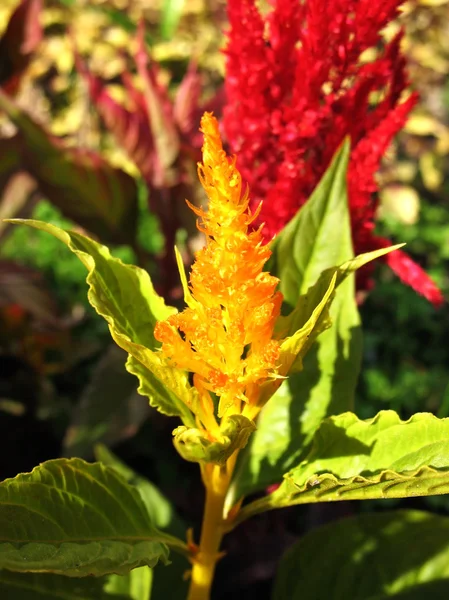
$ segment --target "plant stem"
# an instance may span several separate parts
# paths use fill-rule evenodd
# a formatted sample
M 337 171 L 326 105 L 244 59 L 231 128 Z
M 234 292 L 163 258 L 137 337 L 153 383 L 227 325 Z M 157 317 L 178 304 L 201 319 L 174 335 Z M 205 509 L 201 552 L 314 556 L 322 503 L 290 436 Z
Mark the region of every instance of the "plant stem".
M 210 600 L 210 593 L 216 565 L 220 557 L 220 547 L 222 538 L 224 534 L 224 527 L 223 512 L 225 500 L 237 456 L 237 452 L 232 456 L 225 467 L 220 467 L 216 465 L 206 465 L 202 475 L 206 488 L 206 498 L 199 549 L 195 557 L 192 572 L 188 600 Z

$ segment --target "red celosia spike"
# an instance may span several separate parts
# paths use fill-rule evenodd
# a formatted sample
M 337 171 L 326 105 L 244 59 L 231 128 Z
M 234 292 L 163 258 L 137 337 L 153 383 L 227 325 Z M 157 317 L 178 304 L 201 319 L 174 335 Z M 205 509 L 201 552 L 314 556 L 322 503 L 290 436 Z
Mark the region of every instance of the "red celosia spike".
M 238 168 L 252 190 L 252 209 L 264 202 L 257 224 L 265 221 L 264 236 L 270 237 L 279 231 L 294 215 L 312 193 L 345 136 L 350 135 L 352 146 L 349 178 L 349 198 L 354 244 L 357 253 L 376 247 L 376 239 L 373 233 L 377 201 L 375 176 L 383 156 L 394 135 L 399 131 L 416 100 L 415 95 L 400 105 L 400 98 L 408 83 L 405 68 L 405 60 L 400 51 L 400 32 L 371 63 L 361 64 L 360 57 L 365 50 L 378 47 L 382 44 L 381 30 L 398 15 L 402 0 L 330 0 L 325 6 L 321 0 L 277 0 L 271 13 L 262 18 L 254 0 L 228 0 L 230 30 L 228 34 L 226 91 L 228 100 L 224 110 L 224 129 L 232 149 L 238 156 Z M 381 100 L 373 103 L 373 92 L 380 92 Z M 368 279 L 361 277 L 359 281 L 368 286 Z
M 436 306 L 441 306 L 444 301 L 443 295 L 436 285 L 419 265 L 412 260 L 405 252 L 399 251 L 395 251 L 385 256 L 385 261 L 401 280 Z M 384 247 L 390 245 L 390 240 L 381 240 Z

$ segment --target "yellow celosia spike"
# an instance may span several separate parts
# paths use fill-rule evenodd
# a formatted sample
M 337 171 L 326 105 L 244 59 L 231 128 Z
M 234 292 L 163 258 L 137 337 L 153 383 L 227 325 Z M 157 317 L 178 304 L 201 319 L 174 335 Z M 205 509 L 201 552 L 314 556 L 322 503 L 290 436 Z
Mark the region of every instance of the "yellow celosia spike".
M 218 417 L 242 412 L 244 404 L 257 405 L 259 387 L 265 381 L 276 376 L 276 364 L 279 354 L 279 343 L 272 339 L 274 324 L 280 312 L 282 296 L 276 289 L 279 280 L 262 270 L 271 253 L 268 247 L 262 243 L 261 230 L 249 231 L 249 227 L 256 216 L 250 213 L 248 192 L 242 193 L 242 180 L 234 158 L 228 157 L 223 149 L 217 120 L 208 112 L 201 119 L 201 130 L 204 134 L 203 161 L 198 167 L 199 176 L 208 198 L 208 211 L 192 207 L 201 220 L 198 226 L 206 235 L 207 245 L 196 254 L 190 277 L 191 296 L 193 300 L 183 312 L 156 326 L 155 335 L 162 344 L 162 351 L 179 366 L 195 374 L 194 383 L 202 393 L 203 401 L 199 405 L 200 412 L 208 407 L 207 413 L 197 415 L 198 423 L 209 432 L 213 429 L 210 412 L 211 403 L 203 396 L 211 391 L 219 398 Z

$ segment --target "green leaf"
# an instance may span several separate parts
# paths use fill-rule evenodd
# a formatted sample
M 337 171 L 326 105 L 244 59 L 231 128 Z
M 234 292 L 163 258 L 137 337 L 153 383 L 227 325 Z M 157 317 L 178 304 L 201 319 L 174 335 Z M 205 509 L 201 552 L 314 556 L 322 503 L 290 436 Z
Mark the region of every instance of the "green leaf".
M 64 147 L 60 140 L 50 135 L 37 123 L 0 90 L 0 112 L 4 111 L 17 128 L 18 132 L 15 138 L 19 144 L 21 166 L 37 181 L 40 191 L 45 197 L 62 211 L 65 216 L 91 231 L 104 240 L 115 243 L 134 244 L 137 224 L 138 194 L 136 181 L 123 170 L 113 167 L 98 154 L 90 151 Z
M 381 411 L 376 417 L 363 421 L 350 412 L 324 420 L 315 436 L 309 456 L 286 474 L 280 487 L 273 493 L 244 507 L 236 519 L 238 523 L 250 516 L 271 509 L 305 503 L 327 501 L 414 497 L 449 493 L 449 419 L 440 419 L 429 413 L 418 413 L 407 421 L 402 421 L 394 411 Z
M 5 600 L 140 600 L 149 598 L 149 596 L 134 597 L 124 592 L 115 593 L 119 588 L 112 589 L 110 594 L 103 589 L 105 582 L 104 578 L 94 578 L 88 577 L 80 579 L 51 574 L 19 573 L 4 570 L 0 572 L 0 597 Z M 142 570 L 136 568 L 131 575 Z M 125 577 L 115 576 L 119 579 L 125 579 Z M 148 573 L 152 572 L 147 568 Z
M 90 464 L 78 459 L 59 459 L 49 461 L 35 468 L 31 473 L 21 474 L 0 484 L 0 568 L 16 571 L 49 572 L 77 577 L 92 575 L 99 576 L 112 573 L 125 574 L 134 568 L 145 565 L 152 567 L 159 561 L 167 564 L 168 558 L 167 544 L 185 550 L 185 544 L 158 531 L 153 525 L 138 491 L 127 483 L 116 471 L 99 463 Z
M 101 442 L 108 444 L 113 444 L 133 436 L 148 416 L 150 409 L 147 402 L 136 390 L 136 380 L 125 368 L 126 354 L 116 344 L 111 344 L 95 367 L 90 381 L 86 387 L 73 411 L 72 417 L 63 442 L 65 456 L 91 457 L 94 444 Z
M 16 220 L 10 222 L 24 224 L 46 231 L 66 244 L 88 269 L 87 283 L 89 284 L 88 299 L 97 312 L 107 321 L 112 337 L 117 344 L 129 353 L 131 357 L 127 363 L 127 370 L 138 376 L 140 383 L 139 393 L 149 396 L 150 404 L 165 414 L 172 416 L 180 416 L 186 425 L 194 426 L 195 422 L 188 406 L 193 405 L 197 397 L 196 390 L 189 385 L 186 373 L 168 364 L 161 354 L 152 351 L 159 347 L 153 333 L 156 322 L 165 319 L 177 311 L 172 307 L 166 306 L 163 299 L 157 295 L 147 272 L 137 267 L 125 264 L 120 260 L 111 256 L 108 249 L 87 237 L 73 231 L 65 231 L 50 224 L 32 220 Z
M 95 453 L 96 459 L 105 465 L 112 468 L 124 478 L 128 484 L 132 485 L 137 489 L 146 508 L 151 521 L 156 527 L 166 530 L 172 534 L 181 537 L 185 536 L 187 528 L 181 520 L 176 514 L 171 504 L 161 493 L 155 485 L 126 465 L 104 445 L 98 444 L 95 449 Z
M 164 0 L 162 8 L 162 14 L 160 26 L 160 31 L 163 38 L 167 40 L 170 40 L 174 34 L 178 26 L 184 8 L 185 0 Z
M 443 579 L 426 583 L 419 584 L 393 595 L 394 600 L 422 600 L 425 598 L 432 598 L 432 600 L 446 600 L 449 593 L 449 578 Z M 389 594 L 382 594 L 374 597 L 370 597 L 369 600 L 385 600 L 393 596 Z
M 338 413 L 343 399 L 344 403 L 351 386 L 353 395 L 356 382 L 353 365 L 351 376 L 345 376 L 345 371 L 351 369 L 351 356 L 359 353 L 357 335 L 347 328 L 355 309 L 353 282 L 348 276 L 357 268 L 386 252 L 383 250 L 365 254 L 345 263 L 340 267 L 325 271 L 314 286 L 304 296 L 300 296 L 296 309 L 286 318 L 281 318 L 280 328 L 284 327 L 289 332 L 300 326 L 297 336 L 301 339 L 302 333 L 306 343 L 301 348 L 289 376 L 264 408 L 259 418 L 257 428 L 231 487 L 228 499 L 228 506 L 244 495 L 268 486 L 281 480 L 284 473 L 298 460 L 310 443 L 317 428 L 328 413 Z M 341 284 L 330 311 L 335 315 L 332 329 L 321 333 L 329 325 L 329 305 L 332 300 L 332 284 L 319 305 L 319 299 L 326 287 L 336 277 L 336 284 Z M 279 383 L 275 380 L 262 386 L 261 403 L 267 402 L 272 388 Z M 301 365 L 301 359 L 319 334 L 318 342 L 304 358 L 305 368 L 299 373 L 294 373 Z M 328 376 L 330 364 L 335 372 Z M 306 325 L 301 325 L 306 317 Z
M 189 408 L 195 406 L 198 398 L 197 389 L 189 385 L 187 373 L 173 366 L 160 354 L 152 352 L 145 348 L 134 345 L 131 349 L 126 365 L 128 372 L 137 376 L 139 383 L 138 392 L 149 398 L 150 405 L 158 409 L 161 413 L 171 416 L 180 416 L 185 423 L 193 424 L 193 420 Z
M 140 494 L 152 521 L 158 528 L 163 529 L 173 535 L 184 538 L 186 534 L 187 527 L 175 512 L 172 505 L 150 481 L 135 472 L 119 460 L 115 455 L 102 445 L 97 445 L 96 450 L 96 456 L 98 460 L 113 468 L 125 478 L 128 483 L 134 485 Z M 185 557 L 177 553 L 172 553 L 171 562 L 169 569 L 155 569 L 153 573 L 153 598 L 159 598 L 183 599 L 187 596 L 188 582 L 184 576 L 190 566 Z M 135 574 L 136 569 L 129 574 Z
M 308 533 L 286 553 L 280 562 L 273 593 L 272 600 L 320 600 L 327 598 L 334 600 L 378 600 L 391 597 L 399 599 L 446 598 L 449 590 L 449 518 L 419 511 L 397 511 L 377 514 L 366 514 L 337 521 Z
M 111 575 L 104 587 L 104 592 L 112 594 L 114 599 L 118 596 L 122 596 L 134 600 L 150 600 L 153 579 L 154 575 L 152 570 L 145 566 L 134 569 L 124 576 L 118 575 Z
M 226 504 L 231 505 L 244 495 L 261 490 L 271 484 L 281 481 L 283 475 L 305 451 L 322 419 L 331 414 L 335 414 L 352 408 L 354 392 L 360 363 L 361 347 L 360 323 L 356 305 L 353 277 L 349 277 L 337 291 L 330 314 L 334 326 L 324 332 L 330 323 L 328 310 L 321 316 L 321 323 L 311 341 L 320 333 L 318 340 L 304 357 L 299 356 L 297 367 L 303 371 L 290 375 L 262 411 L 257 424 L 257 429 L 245 451 L 241 454 Z M 330 269 L 353 258 L 346 188 L 346 175 L 350 144 L 345 143 L 335 157 L 331 165 L 308 201 L 280 233 L 275 242 L 273 250 L 273 273 L 280 278 L 280 289 L 288 306 L 296 308 L 286 317 L 282 317 L 277 326 L 279 335 L 290 334 L 306 322 L 321 299 L 330 282 Z

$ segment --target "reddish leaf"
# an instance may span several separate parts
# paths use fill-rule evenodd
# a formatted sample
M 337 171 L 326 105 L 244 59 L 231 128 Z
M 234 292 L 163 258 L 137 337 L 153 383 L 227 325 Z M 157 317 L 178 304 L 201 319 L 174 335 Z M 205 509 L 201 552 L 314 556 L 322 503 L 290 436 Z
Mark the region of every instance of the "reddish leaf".
M 64 215 L 95 234 L 103 241 L 115 243 L 133 243 L 135 237 L 137 214 L 137 185 L 133 178 L 123 171 L 110 165 L 99 154 L 86 150 L 64 148 L 60 141 L 50 135 L 39 125 L 23 112 L 4 94 L 0 91 L 0 109 L 4 110 L 19 130 L 23 166 L 36 180 L 43 195 L 60 209 Z
M 29 218 L 41 195 L 37 191 L 37 182 L 27 173 L 22 171 L 12 175 L 6 186 L 0 189 L 0 241 L 4 240 L 6 235 L 11 229 L 12 225 L 4 221 L 4 219 L 19 218 Z
M 133 105 L 132 110 L 128 110 L 112 98 L 102 80 L 91 73 L 81 59 L 77 56 L 77 68 L 87 83 L 90 96 L 106 126 L 114 136 L 118 144 L 125 149 L 129 157 L 140 171 L 146 181 L 152 181 L 154 166 L 153 162 L 154 156 L 154 145 L 148 116 L 144 107 L 144 100 L 142 95 L 132 84 L 129 77 L 124 78 L 124 82 L 127 88 L 129 98 Z
M 193 131 L 198 131 L 199 127 L 199 120 L 197 121 L 198 113 L 197 115 L 201 92 L 201 77 L 198 72 L 196 62 L 192 61 L 178 89 L 174 100 L 173 111 L 174 118 L 180 130 L 184 136 L 190 137 Z
M 0 198 L 4 188 L 13 174 L 20 169 L 21 165 L 20 142 L 19 137 L 16 135 L 12 137 L 0 139 Z
M 0 40 L 0 85 L 8 94 L 13 95 L 18 91 L 21 78 L 29 63 L 30 58 L 42 39 L 42 29 L 40 21 L 40 15 L 42 8 L 42 0 L 22 0 L 12 15 L 3 36 Z
M 158 187 L 170 187 L 178 182 L 179 177 L 175 164 L 179 154 L 180 146 L 179 137 L 173 115 L 173 109 L 165 87 L 158 82 L 156 65 L 153 63 L 149 66 L 149 58 L 145 48 L 144 29 L 142 21 L 138 31 L 138 48 L 136 56 L 136 63 L 138 72 L 143 82 L 144 96 L 155 148 L 153 186 Z

